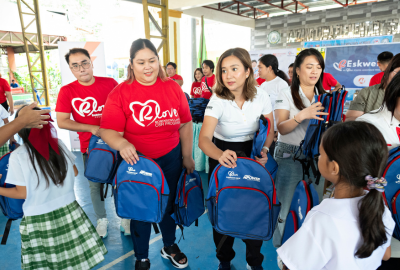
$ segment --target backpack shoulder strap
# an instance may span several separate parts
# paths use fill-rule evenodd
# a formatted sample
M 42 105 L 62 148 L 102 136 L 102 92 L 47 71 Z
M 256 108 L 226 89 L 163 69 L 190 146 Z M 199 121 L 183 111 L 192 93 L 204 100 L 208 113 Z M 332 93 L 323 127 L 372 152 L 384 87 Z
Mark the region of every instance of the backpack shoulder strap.
M 207 80 L 207 76 L 205 79 L 205 83 L 210 92 L 212 93 L 212 90 L 209 86 Z

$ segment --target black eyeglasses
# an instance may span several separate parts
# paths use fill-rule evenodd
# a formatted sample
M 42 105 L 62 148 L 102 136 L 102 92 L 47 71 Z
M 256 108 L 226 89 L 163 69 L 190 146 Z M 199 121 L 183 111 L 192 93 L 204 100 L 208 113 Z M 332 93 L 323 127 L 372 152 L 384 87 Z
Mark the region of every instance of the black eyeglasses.
M 70 67 L 71 70 L 75 71 L 79 71 L 81 66 L 82 66 L 83 69 L 87 69 L 90 68 L 91 62 L 89 61 L 90 62 L 85 62 L 80 65 L 78 64 L 74 64 L 71 66 Z

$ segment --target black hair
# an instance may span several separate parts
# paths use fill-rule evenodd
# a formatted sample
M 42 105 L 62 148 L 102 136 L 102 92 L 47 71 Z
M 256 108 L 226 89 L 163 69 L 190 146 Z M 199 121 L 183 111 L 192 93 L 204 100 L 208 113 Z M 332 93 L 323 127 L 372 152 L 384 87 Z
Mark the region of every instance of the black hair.
M 49 160 L 47 161 L 34 147 L 29 140 L 29 137 L 31 130 L 30 128 L 23 128 L 17 133 L 22 139 L 27 150 L 32 166 L 35 171 L 38 178 L 38 185 L 41 180 L 38 173 L 37 166 L 43 174 L 46 182 L 46 188 L 48 188 L 50 183 L 50 179 L 56 185 L 60 185 L 62 186 L 67 175 L 68 166 L 67 159 L 66 160 L 67 155 L 63 149 L 59 144 L 58 149 L 60 154 L 57 154 L 49 144 Z M 26 107 L 26 104 L 16 112 L 15 118 L 19 117 L 19 113 L 22 108 Z M 32 110 L 41 110 L 40 108 L 36 107 Z
M 15 81 L 13 78 L 12 82 Z
M 385 91 L 384 99 L 383 103 L 391 113 L 393 118 L 394 112 L 396 108 L 398 99 L 400 96 L 400 73 L 397 73 L 393 78 L 387 87 Z M 383 108 L 382 106 L 381 109 Z
M 72 55 L 76 54 L 81 53 L 88 57 L 90 59 L 91 59 L 90 56 L 89 52 L 86 49 L 82 48 L 73 48 L 71 49 L 70 49 L 68 53 L 65 55 L 65 59 L 68 64 L 69 64 L 69 59 L 70 55 Z
M 204 64 L 208 66 L 212 71 L 213 74 L 214 72 L 214 70 L 215 66 L 213 62 L 214 61 L 209 60 L 205 60 L 202 62 L 202 66 Z
M 146 39 L 136 39 L 132 44 L 130 50 L 130 57 L 129 64 L 127 68 L 127 71 L 128 75 L 126 81 L 124 81 L 130 84 L 135 80 L 135 76 L 132 68 L 133 66 L 133 60 L 135 57 L 138 51 L 142 50 L 146 48 L 150 49 L 157 57 L 159 60 L 159 56 L 157 50 L 154 45 L 150 40 Z M 159 66 L 159 71 L 158 76 L 161 80 L 166 81 L 167 79 L 163 68 L 160 63 Z
M 339 166 L 339 181 L 347 183 L 352 188 L 364 188 L 368 185 L 365 177 L 369 175 L 373 177 L 382 177 L 388 158 L 388 149 L 384 138 L 380 131 L 373 125 L 369 123 L 360 121 L 352 121 L 334 125 L 325 132 L 322 139 L 322 146 L 330 161 L 336 161 Z M 359 211 L 359 224 L 363 241 L 362 245 L 359 247 L 355 255 L 359 258 L 366 258 L 370 256 L 374 250 L 388 241 L 386 234 L 385 226 L 382 219 L 385 208 L 382 195 L 378 190 L 372 189 L 360 200 L 358 205 Z
M 256 60 L 252 60 L 252 64 L 253 62 L 256 63 L 258 62 Z
M 265 54 L 267 55 L 263 55 L 259 60 L 262 64 L 266 66 L 267 68 L 271 66 L 272 70 L 273 71 L 275 75 L 279 77 L 285 81 L 289 84 L 289 79 L 286 75 L 282 70 L 279 70 L 279 65 L 277 57 L 271 54 Z
M 385 52 L 380 53 L 377 58 L 378 62 L 386 64 L 390 62 L 390 61 L 393 57 L 393 53 L 387 51 L 383 51 Z
M 292 63 L 287 67 L 290 68 L 294 66 L 294 63 Z
M 382 89 L 386 89 L 386 88 L 388 85 L 388 81 L 390 73 L 395 69 L 400 67 L 400 53 L 398 54 L 396 54 L 389 63 L 387 67 L 384 72 L 384 76 L 382 77 L 381 84 L 379 88 Z
M 302 51 L 297 55 L 293 67 L 293 76 L 291 86 L 291 92 L 294 103 L 297 109 L 302 110 L 305 108 L 299 93 L 300 80 L 297 76 L 296 69 L 300 67 L 306 57 L 311 56 L 315 56 L 317 59 L 322 70 L 320 77 L 318 81 L 315 86 L 316 86 L 318 91 L 318 95 L 326 93 L 324 89 L 322 84 L 324 68 L 325 68 L 324 60 L 321 54 L 318 50 L 311 48 Z
M 196 68 L 194 72 L 194 76 L 193 74 L 194 78 L 194 81 L 197 82 L 196 76 L 195 76 L 197 71 L 200 71 L 202 75 L 203 78 L 204 75 L 201 68 Z
M 178 68 L 177 67 L 176 63 L 172 62 L 168 62 L 166 66 L 167 68 L 169 65 L 173 66 L 174 69 Z

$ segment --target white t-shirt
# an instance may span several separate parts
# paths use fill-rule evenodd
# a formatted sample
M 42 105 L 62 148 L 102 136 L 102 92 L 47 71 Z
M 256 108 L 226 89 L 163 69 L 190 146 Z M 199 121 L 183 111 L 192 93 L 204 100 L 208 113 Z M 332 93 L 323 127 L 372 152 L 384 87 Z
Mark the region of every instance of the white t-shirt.
M 4 123 L 3 119 L 5 119 L 9 117 L 9 114 L 6 109 L 2 106 L 0 106 L 0 127 L 4 125 Z
M 292 96 L 290 87 L 285 88 L 287 89 L 282 89 L 279 94 L 277 99 L 275 102 L 275 110 L 279 109 L 283 109 L 289 111 L 289 119 L 292 119 L 294 115 L 295 115 L 301 111 L 295 106 Z M 278 142 L 282 142 L 288 144 L 299 146 L 302 140 L 304 140 L 309 121 L 309 119 L 306 119 L 300 123 L 302 124 L 298 124 L 296 128 L 291 132 L 285 135 L 279 134 L 278 138 Z M 299 86 L 299 93 L 302 101 L 306 108 L 312 105 L 315 101 L 314 96 L 313 97 L 312 102 L 307 98 L 301 88 Z M 315 93 L 317 93 L 317 88 L 315 88 Z
M 383 215 L 383 222 L 386 228 L 386 234 L 389 241 L 379 247 L 372 253 L 370 257 L 362 259 L 355 257 L 355 253 L 362 244 L 363 238 L 360 230 L 358 218 L 359 214 L 358 203 L 363 196 L 355 198 L 347 199 L 337 199 L 333 198 L 323 200 L 320 205 L 314 207 L 308 214 L 301 228 L 277 250 L 278 254 L 282 260 L 290 270 L 342 270 L 346 269 L 357 270 L 376 270 L 380 265 L 386 250 L 390 245 L 390 241 L 395 225 L 389 210 L 385 205 L 385 211 Z
M 288 83 L 278 76 L 276 78 L 270 81 L 265 81 L 265 82 L 261 84 L 260 88 L 268 93 L 269 96 L 271 100 L 272 105 L 272 109 L 274 110 L 275 104 L 275 102 L 279 94 L 282 89 L 286 89 L 288 87 Z M 274 130 L 277 131 L 276 124 L 276 120 L 274 123 Z
M 381 111 L 377 110 L 367 113 L 356 119 L 356 121 L 364 121 L 372 124 L 379 129 L 383 136 L 388 146 L 389 150 L 396 147 L 400 146 L 400 140 L 397 131 L 398 129 L 400 133 L 400 122 L 396 118 L 392 116 L 391 112 L 388 111 L 386 105 Z M 391 257 L 400 258 L 400 241 L 392 237 Z
M 62 186 L 56 186 L 49 178 L 49 187 L 46 189 L 46 182 L 42 173 L 39 168 L 38 164 L 35 162 L 40 181 L 38 187 L 38 178 L 32 165 L 25 145 L 23 144 L 10 154 L 9 167 L 6 183 L 22 186 L 26 186 L 27 193 L 25 201 L 23 205 L 23 211 L 25 216 L 33 216 L 45 214 L 51 212 L 67 205 L 75 201 L 74 184 L 74 179 L 75 179 L 73 167 L 76 158 L 74 154 L 70 152 L 61 140 L 59 140 L 59 145 L 65 150 L 68 167 L 67 175 Z
M 400 121 L 393 117 L 392 116 L 391 112 L 388 111 L 386 105 L 381 111 L 377 110 L 365 114 L 357 118 L 356 121 L 364 121 L 372 124 L 378 128 L 381 132 L 384 137 L 389 149 L 400 146 L 400 141 L 399 136 L 397 131 L 398 129 L 400 134 Z
M 266 115 L 272 112 L 272 105 L 268 94 L 257 87 L 257 93 L 253 101 L 245 101 L 241 110 L 238 106 L 235 101 L 223 99 L 215 95 L 212 96 L 205 111 L 205 116 L 210 116 L 219 120 L 214 132 L 214 137 L 224 141 L 235 142 L 242 142 L 252 140 L 256 131 L 259 130 L 259 119 L 261 114 Z

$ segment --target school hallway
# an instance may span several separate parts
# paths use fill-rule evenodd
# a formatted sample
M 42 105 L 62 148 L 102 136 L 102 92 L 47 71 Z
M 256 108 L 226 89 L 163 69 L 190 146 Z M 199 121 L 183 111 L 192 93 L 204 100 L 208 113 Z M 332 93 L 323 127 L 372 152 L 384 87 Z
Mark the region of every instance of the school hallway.
M 218 265 L 218 261 L 215 255 L 215 248 L 212 236 L 212 228 L 206 213 L 199 220 L 199 226 L 195 228 L 194 224 L 190 227 L 184 229 L 184 237 L 178 244 L 181 250 L 187 255 L 189 262 L 188 270 L 208 270 L 217 269 Z M 93 269 L 99 269 L 103 270 L 108 269 L 118 270 L 127 269 L 134 269 L 135 258 L 133 250 L 133 245 L 130 236 L 125 236 L 120 231 L 120 219 L 115 212 L 114 202 L 109 190 L 106 200 L 106 204 L 107 216 L 109 220 L 108 237 L 103 240 L 107 248 L 108 252 L 105 256 L 105 260 Z M 0 269 L 5 270 L 12 270 L 21 269 L 21 246 L 19 230 L 20 219 L 12 222 L 11 231 L 5 246 L 1 246 Z M 77 157 L 76 161 L 79 174 L 75 181 L 75 192 L 77 200 L 88 216 L 94 225 L 96 220 L 90 197 L 90 193 L 88 181 L 83 175 L 83 163 L 80 152 L 74 152 Z M 151 262 L 151 269 L 158 270 L 170 270 L 175 269 L 170 262 L 164 259 L 160 255 L 160 251 L 162 247 L 162 242 L 161 235 L 152 232 L 150 243 L 149 258 Z M 264 243 L 261 251 L 265 257 L 262 265 L 265 270 L 278 270 L 276 262 L 277 254 L 271 240 Z M 234 246 L 236 256 L 232 261 L 232 270 L 246 270 L 245 251 L 245 245 L 240 239 L 236 239 Z M 0 216 L 0 236 L 2 237 L 7 220 L 1 213 Z M 203 182 L 205 197 L 208 191 L 207 175 L 203 172 L 200 173 Z M 176 236 L 178 242 L 181 236 L 181 231 L 177 229 Z

